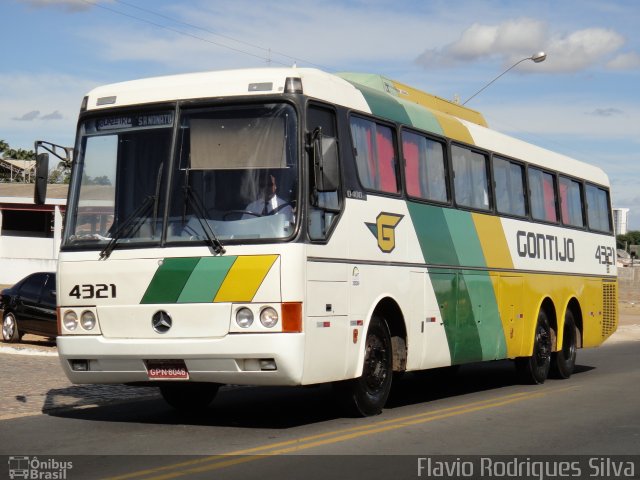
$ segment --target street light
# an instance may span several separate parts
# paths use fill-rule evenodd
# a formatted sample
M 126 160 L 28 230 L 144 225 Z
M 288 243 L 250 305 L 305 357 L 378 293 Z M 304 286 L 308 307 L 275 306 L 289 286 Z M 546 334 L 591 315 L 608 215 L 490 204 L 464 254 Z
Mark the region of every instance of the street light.
M 546 58 L 546 54 L 542 51 L 536 53 L 532 56 L 521 59 L 488 83 L 466 100 L 462 105 L 464 105 L 476 96 L 487 88 L 497 80 L 511 70 L 524 61 L 531 60 L 535 63 L 539 63 L 543 62 Z

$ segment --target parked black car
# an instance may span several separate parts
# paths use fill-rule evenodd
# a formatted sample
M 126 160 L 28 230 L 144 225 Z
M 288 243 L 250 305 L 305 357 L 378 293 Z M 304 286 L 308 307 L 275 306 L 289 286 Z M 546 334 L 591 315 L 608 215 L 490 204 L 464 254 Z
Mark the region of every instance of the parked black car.
M 2 332 L 2 339 L 6 342 L 17 342 L 25 333 L 29 333 L 54 338 L 57 334 L 56 303 L 56 294 L 55 290 L 56 276 L 54 272 L 39 272 L 30 275 L 21 280 L 12 287 L 0 291 L 0 307 L 3 311 Z

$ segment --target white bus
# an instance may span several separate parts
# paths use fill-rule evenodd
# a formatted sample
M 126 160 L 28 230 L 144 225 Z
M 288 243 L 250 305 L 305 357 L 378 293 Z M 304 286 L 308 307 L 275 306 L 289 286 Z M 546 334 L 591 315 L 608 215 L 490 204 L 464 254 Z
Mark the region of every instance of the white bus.
M 542 384 L 550 373 L 566 379 L 572 373 L 578 348 L 600 345 L 617 328 L 617 285 L 608 178 L 600 169 L 491 131 L 480 114 L 377 75 L 324 73 L 316 69 L 244 69 L 154 78 L 97 87 L 84 98 L 79 120 L 65 226 L 58 267 L 59 353 L 63 369 L 73 383 L 156 383 L 168 403 L 180 409 L 208 406 L 221 384 L 304 385 L 332 382 L 357 415 L 379 414 L 387 399 L 394 373 L 510 358 L 526 382 Z

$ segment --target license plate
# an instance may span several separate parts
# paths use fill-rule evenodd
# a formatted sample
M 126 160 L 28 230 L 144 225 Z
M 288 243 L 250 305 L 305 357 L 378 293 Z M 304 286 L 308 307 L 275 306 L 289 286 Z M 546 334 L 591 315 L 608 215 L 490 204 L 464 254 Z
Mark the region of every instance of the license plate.
M 181 360 L 147 360 L 146 364 L 149 380 L 189 380 L 189 374 L 185 362 Z

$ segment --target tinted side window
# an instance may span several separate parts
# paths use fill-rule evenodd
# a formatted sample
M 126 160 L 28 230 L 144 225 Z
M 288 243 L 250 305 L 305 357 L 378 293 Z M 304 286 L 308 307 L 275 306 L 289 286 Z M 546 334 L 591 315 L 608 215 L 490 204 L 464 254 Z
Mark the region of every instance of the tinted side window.
M 405 163 L 405 173 L 407 194 L 414 197 L 441 202 L 447 202 L 446 171 L 444 152 L 444 147 L 441 143 L 411 132 L 405 131 L 402 134 L 403 151 Z
M 39 296 L 43 285 L 44 285 L 46 278 L 46 274 L 36 274 L 29 277 L 24 283 L 20 289 L 20 296 L 27 296 L 33 298 Z
M 530 202 L 532 215 L 534 219 L 557 223 L 556 202 L 556 195 L 554 182 L 554 178 L 552 174 L 538 169 L 529 167 L 528 171 L 528 175 L 530 194 Z
M 355 150 L 356 161 L 359 178 L 364 188 L 374 190 L 392 193 L 399 192 L 396 172 L 397 154 L 396 156 L 394 137 L 392 129 L 369 120 L 357 117 L 351 117 L 351 133 Z
M 586 194 L 588 210 L 588 224 L 591 229 L 606 232 L 611 232 L 611 224 L 609 212 L 609 205 L 608 192 L 605 190 L 592 185 L 586 185 Z
M 452 163 L 454 175 L 454 182 L 455 200 L 458 205 L 485 210 L 489 209 L 489 193 L 487 178 L 487 160 L 485 155 L 475 152 L 463 147 L 454 145 L 451 147 L 452 157 Z
M 497 211 L 501 213 L 522 216 L 526 215 L 525 202 L 524 177 L 524 166 L 494 155 L 493 160 L 493 168 Z
M 582 185 L 580 182 L 561 176 L 559 178 L 559 190 L 561 202 L 561 216 L 563 224 L 579 227 L 585 227 L 584 221 L 582 193 Z

